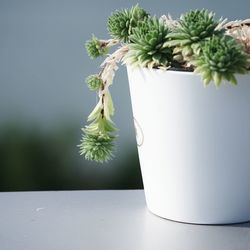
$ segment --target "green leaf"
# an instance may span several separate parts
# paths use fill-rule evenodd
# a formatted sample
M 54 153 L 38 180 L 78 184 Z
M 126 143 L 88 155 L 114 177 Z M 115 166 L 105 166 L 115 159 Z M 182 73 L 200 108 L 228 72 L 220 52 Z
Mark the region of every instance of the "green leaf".
M 110 116 L 113 116 L 114 112 L 114 108 L 112 98 L 109 91 L 107 90 L 106 94 L 105 92 L 104 101 L 104 114 L 107 120 L 111 121 L 111 120 Z
M 99 115 L 101 111 L 103 105 L 102 104 L 102 100 L 100 99 L 99 101 L 92 112 L 90 114 L 88 117 L 87 121 L 89 122 L 95 120 L 97 118 L 98 118 Z
M 221 78 L 222 78 L 220 74 L 221 73 L 215 72 L 212 73 L 213 79 L 214 81 L 216 86 L 218 87 L 219 86 L 221 82 Z

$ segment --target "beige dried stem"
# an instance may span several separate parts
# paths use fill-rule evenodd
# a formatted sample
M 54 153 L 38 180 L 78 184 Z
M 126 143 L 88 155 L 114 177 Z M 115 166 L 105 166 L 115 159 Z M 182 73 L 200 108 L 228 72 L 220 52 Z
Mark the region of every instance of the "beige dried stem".
M 223 28 L 226 29 L 226 33 L 231 36 L 232 36 L 239 41 L 242 42 L 245 47 L 246 51 L 250 54 L 250 19 L 245 19 L 247 20 L 241 20 L 231 21 L 223 25 Z
M 117 64 L 121 61 L 128 50 L 127 46 L 124 45 L 116 50 L 113 54 L 109 55 L 101 65 L 101 71 L 99 72 L 99 76 L 102 80 L 103 83 L 98 95 L 99 96 L 99 100 L 96 106 L 92 112 L 91 114 L 100 108 L 101 108 L 101 112 L 104 116 L 105 113 L 106 118 L 111 121 L 109 117 L 113 115 L 113 107 L 111 96 L 109 92 L 109 86 L 112 84 L 115 73 L 115 72 L 118 68 Z M 111 104 L 112 108 L 107 108 L 110 107 Z
M 109 55 L 101 65 L 101 69 L 100 76 L 102 79 L 104 83 L 104 87 L 99 94 L 102 95 L 112 83 L 115 73 L 115 72 L 118 68 L 117 64 L 120 62 L 128 51 L 128 47 L 125 45 L 117 49 L 113 54 Z
M 174 20 L 170 14 L 166 15 L 162 15 L 160 18 L 160 19 L 168 28 L 172 30 L 176 28 L 178 25 L 179 24 L 177 20 Z
M 120 41 L 116 39 L 109 39 L 107 40 L 99 40 L 99 41 L 101 45 L 101 47 L 105 47 L 109 48 L 118 44 L 119 44 Z

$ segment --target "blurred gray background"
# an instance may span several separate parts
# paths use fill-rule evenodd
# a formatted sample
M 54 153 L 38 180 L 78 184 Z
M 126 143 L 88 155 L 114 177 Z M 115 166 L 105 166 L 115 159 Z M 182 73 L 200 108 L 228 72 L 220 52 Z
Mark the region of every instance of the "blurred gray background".
M 173 17 L 178 17 L 181 13 L 198 8 L 205 8 L 215 11 L 218 17 L 223 16 L 231 20 L 249 18 L 250 0 L 228 1 L 191 0 L 183 1 L 171 0 L 165 1 L 123 1 L 119 0 L 113 1 L 42 0 L 38 1 L 34 0 L 0 0 L 0 191 L 29 190 L 92 189 L 119 189 L 142 188 L 142 183 L 137 152 L 126 71 L 124 67 L 120 67 L 111 90 L 116 108 L 115 122 L 120 129 L 116 152 L 116 158 L 110 163 L 101 165 L 91 162 L 86 162 L 78 153 L 77 145 L 81 137 L 80 128 L 85 125 L 87 116 L 95 105 L 96 99 L 94 94 L 88 90 L 84 81 L 85 77 L 92 73 L 96 73 L 101 60 L 90 60 L 85 52 L 84 43 L 93 33 L 100 38 L 108 38 L 106 26 L 107 18 L 114 9 L 128 8 L 138 3 L 151 14 L 159 16 L 163 14 L 171 13 Z

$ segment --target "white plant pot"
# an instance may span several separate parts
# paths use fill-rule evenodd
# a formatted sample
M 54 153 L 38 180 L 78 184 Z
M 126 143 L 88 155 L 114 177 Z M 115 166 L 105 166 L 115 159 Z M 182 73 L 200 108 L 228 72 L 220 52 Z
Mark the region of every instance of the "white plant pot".
M 233 86 L 227 83 L 217 88 L 212 84 L 205 88 L 200 77 L 190 72 L 184 72 L 141 69 L 132 69 L 128 67 L 128 73 L 133 112 L 136 128 L 139 156 L 147 204 L 150 211 L 159 216 L 172 220 L 190 223 L 207 224 L 223 224 L 244 222 L 250 220 L 250 76 L 238 76 L 238 86 Z

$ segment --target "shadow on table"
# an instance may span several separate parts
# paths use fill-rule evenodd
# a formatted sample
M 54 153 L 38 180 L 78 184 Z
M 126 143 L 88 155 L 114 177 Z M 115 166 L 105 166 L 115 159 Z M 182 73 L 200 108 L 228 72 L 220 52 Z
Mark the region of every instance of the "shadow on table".
M 240 223 L 228 225 L 228 226 L 235 227 L 249 228 L 250 228 L 250 221 L 248 222 Z
M 250 227 L 250 222 L 246 223 L 226 225 L 202 225 L 188 224 L 167 220 L 154 215 L 148 211 L 145 211 L 144 218 L 143 231 L 141 235 L 141 243 L 145 249 L 166 249 L 166 245 L 171 249 L 193 249 L 212 250 L 218 249 L 220 250 L 225 249 L 229 250 L 242 249 L 249 249 L 249 230 L 245 230 Z

